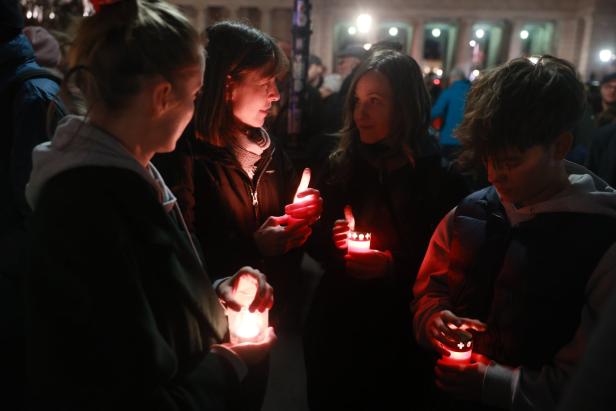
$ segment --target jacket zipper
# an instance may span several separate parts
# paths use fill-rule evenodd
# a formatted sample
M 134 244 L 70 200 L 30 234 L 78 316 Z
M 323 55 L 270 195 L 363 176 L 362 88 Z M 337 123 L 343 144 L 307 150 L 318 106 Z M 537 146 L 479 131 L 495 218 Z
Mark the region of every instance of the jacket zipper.
M 252 197 L 252 202 L 255 221 L 258 222 L 260 217 L 259 213 L 259 209 L 258 190 L 259 183 L 264 173 L 267 169 L 272 160 L 274 151 L 273 149 L 268 159 L 264 166 L 261 169 L 254 184 L 249 184 L 251 199 Z

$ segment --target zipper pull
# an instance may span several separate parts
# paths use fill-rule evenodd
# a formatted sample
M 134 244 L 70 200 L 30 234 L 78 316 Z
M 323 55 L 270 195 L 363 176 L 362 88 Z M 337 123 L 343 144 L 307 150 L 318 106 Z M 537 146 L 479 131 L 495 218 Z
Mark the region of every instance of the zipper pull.
M 251 190 L 252 202 L 253 207 L 257 207 L 258 205 L 258 198 L 256 190 Z

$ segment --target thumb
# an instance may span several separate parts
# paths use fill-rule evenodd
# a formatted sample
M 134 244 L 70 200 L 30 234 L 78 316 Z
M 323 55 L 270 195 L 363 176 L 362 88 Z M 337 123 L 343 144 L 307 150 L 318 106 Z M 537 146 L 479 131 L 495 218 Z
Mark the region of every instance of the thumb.
M 346 205 L 344 209 L 344 214 L 347 221 L 349 225 L 349 229 L 354 232 L 355 226 L 355 220 L 353 215 L 351 206 L 350 205 Z
M 282 216 L 271 216 L 266 219 L 262 226 L 263 228 L 266 227 L 273 227 L 286 224 L 288 221 L 288 217 L 289 216 L 286 215 Z

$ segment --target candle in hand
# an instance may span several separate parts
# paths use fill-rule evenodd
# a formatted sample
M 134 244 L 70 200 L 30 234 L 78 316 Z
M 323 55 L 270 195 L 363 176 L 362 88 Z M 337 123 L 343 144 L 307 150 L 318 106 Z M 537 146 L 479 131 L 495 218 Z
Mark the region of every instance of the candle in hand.
M 304 191 L 308 188 L 310 182 L 311 176 L 311 169 L 309 168 L 305 168 L 302 174 L 302 176 L 295 195 L 293 203 L 300 203 L 308 200 L 309 197 L 305 197 L 301 198 L 298 197 L 298 194 Z
M 353 231 L 350 231 L 348 235 L 348 253 L 360 253 L 369 251 L 370 247 L 371 233 L 365 233 Z
M 454 364 L 469 364 L 471 360 L 472 354 L 472 350 L 473 346 L 472 337 L 469 333 L 462 330 L 453 330 L 457 336 L 456 340 L 452 346 L 445 346 L 445 348 L 449 353 L 448 357 L 443 357 L 444 361 Z
M 263 341 L 266 336 L 268 325 L 268 310 L 250 312 L 248 308 L 253 301 L 257 291 L 257 284 L 255 278 L 248 276 L 242 276 L 233 295 L 242 308 L 238 311 L 227 308 L 226 313 L 228 317 L 230 339 L 230 343 L 235 344 L 245 342 L 258 342 Z

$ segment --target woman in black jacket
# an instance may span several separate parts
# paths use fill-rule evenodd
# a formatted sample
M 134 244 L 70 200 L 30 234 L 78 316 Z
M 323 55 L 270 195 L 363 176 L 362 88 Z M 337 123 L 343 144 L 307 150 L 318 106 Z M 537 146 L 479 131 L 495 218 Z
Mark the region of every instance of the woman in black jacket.
M 185 136 L 189 157 L 184 166 L 188 179 L 178 194 L 187 216 L 188 226 L 197 236 L 202 246 L 210 272 L 215 279 L 244 265 L 251 265 L 263 271 L 274 288 L 276 303 L 271 319 L 277 327 L 296 326 L 298 322 L 298 311 L 289 309 L 290 302 L 297 302 L 300 284 L 299 267 L 301 254 L 298 250 L 311 233 L 310 225 L 320 217 L 322 199 L 316 189 L 308 189 L 300 195 L 305 201 L 291 206 L 299 181 L 288 159 L 262 127 L 272 103 L 280 98 L 275 79 L 286 67 L 286 58 L 270 37 L 254 28 L 236 22 L 221 22 L 207 29 L 208 42 L 207 46 L 208 64 L 204 80 L 204 91 L 196 102 L 195 131 Z
M 243 267 L 236 275 L 221 282 L 215 292 L 172 195 L 150 160 L 155 152 L 170 152 L 192 116 L 194 99 L 202 85 L 204 62 L 196 31 L 177 9 L 161 1 L 122 0 L 105 6 L 81 23 L 71 54 L 72 74 L 89 107 L 88 117 L 68 116 L 58 127 L 52 142 L 39 145 L 33 152 L 33 169 L 26 193 L 32 210 L 32 269 L 25 281 L 28 385 L 27 389 L 28 409 L 65 410 L 226 410 L 235 408 L 241 382 L 248 366 L 266 357 L 273 335 L 269 334 L 262 344 L 222 344 L 228 328 L 219 298 L 232 308 L 238 308 L 232 290 L 243 275 L 257 279 L 260 291 L 250 307 L 262 311 L 271 305 L 271 290 L 262 273 Z
M 423 84 L 420 69 L 413 59 L 396 51 L 385 50 L 375 52 L 358 68 L 348 95 L 346 121 L 338 148 L 330 158 L 329 171 L 319 186 L 326 201 L 316 246 L 326 270 L 315 297 L 309 318 L 305 347 L 310 409 L 416 409 L 420 408 L 422 384 L 429 381 L 419 363 L 421 358 L 412 337 L 410 307 L 412 285 L 432 233 L 439 221 L 466 193 L 463 179 L 443 167 L 437 144 L 427 133 L 430 109 L 429 97 Z M 353 212 L 355 231 L 371 232 L 371 250 L 363 253 L 346 253 L 350 215 L 344 220 L 346 205 Z

